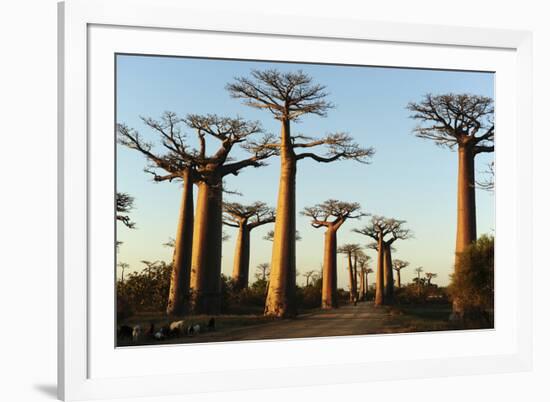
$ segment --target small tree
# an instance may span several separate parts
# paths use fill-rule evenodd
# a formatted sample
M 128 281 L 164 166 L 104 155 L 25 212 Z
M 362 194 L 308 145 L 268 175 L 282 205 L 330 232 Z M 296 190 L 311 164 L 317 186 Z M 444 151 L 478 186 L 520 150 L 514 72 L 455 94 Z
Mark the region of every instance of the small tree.
M 418 294 L 420 297 L 421 293 L 422 282 L 421 279 L 421 274 L 423 271 L 423 267 L 421 266 L 414 269 L 417 274 L 417 284 Z
M 393 260 L 393 268 L 396 272 L 397 274 L 397 287 L 401 289 L 401 276 L 400 271 L 408 266 L 409 266 L 409 262 L 398 259 Z
M 323 309 L 328 309 L 337 307 L 338 300 L 337 293 L 337 265 L 336 261 L 337 245 L 337 232 L 347 219 L 358 219 L 366 215 L 360 211 L 360 205 L 357 203 L 351 203 L 330 199 L 321 204 L 318 204 L 312 207 L 308 207 L 303 210 L 302 214 L 311 218 L 311 225 L 316 228 L 325 228 L 325 233 L 323 271 L 322 301 L 321 305 Z
M 250 205 L 245 205 L 233 202 L 234 203 L 224 203 L 224 224 L 238 229 L 238 234 L 236 243 L 232 278 L 234 289 L 239 290 L 248 286 L 250 251 L 250 232 L 254 229 L 260 226 L 275 221 L 274 210 L 262 202 L 256 202 Z
M 355 302 L 357 298 L 357 285 L 355 280 L 355 276 L 353 260 L 354 255 L 358 252 L 361 248 L 359 244 L 345 244 L 337 248 L 337 252 L 346 256 L 348 262 L 349 286 L 350 290 L 349 295 L 350 302 Z
M 431 284 L 432 279 L 436 278 L 437 276 L 437 274 L 436 273 L 426 272 L 425 274 L 427 281 L 427 285 L 428 287 L 432 285 Z
M 407 239 L 413 236 L 410 231 L 404 227 L 406 221 L 374 215 L 369 224 L 360 229 L 353 229 L 354 232 L 367 236 L 375 240 L 378 253 L 378 261 L 376 275 L 376 288 L 375 305 L 389 304 L 393 303 L 393 275 L 391 254 L 392 248 L 392 244 L 397 240 Z M 388 234 L 391 237 L 387 238 Z

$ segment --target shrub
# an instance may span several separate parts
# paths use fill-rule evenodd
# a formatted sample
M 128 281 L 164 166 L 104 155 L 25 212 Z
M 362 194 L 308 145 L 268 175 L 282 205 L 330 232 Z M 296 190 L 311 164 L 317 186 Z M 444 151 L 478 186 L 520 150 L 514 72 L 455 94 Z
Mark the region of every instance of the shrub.
M 451 277 L 451 284 L 449 287 L 449 294 L 465 315 L 471 318 L 481 316 L 491 321 L 494 307 L 494 237 L 490 236 L 484 235 L 458 255 L 457 262 L 454 273 Z

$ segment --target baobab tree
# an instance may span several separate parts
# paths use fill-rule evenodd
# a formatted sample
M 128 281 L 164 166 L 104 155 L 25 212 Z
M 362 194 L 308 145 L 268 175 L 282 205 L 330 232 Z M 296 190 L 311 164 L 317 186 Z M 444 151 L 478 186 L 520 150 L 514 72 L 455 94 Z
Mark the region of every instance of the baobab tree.
M 256 202 L 250 205 L 245 205 L 238 203 L 223 203 L 224 220 L 224 224 L 238 229 L 238 233 L 236 242 L 232 278 L 235 289 L 239 290 L 248 286 L 250 255 L 250 232 L 254 229 L 260 226 L 274 221 L 275 217 L 274 210 L 262 202 Z
M 238 175 L 243 168 L 265 166 L 265 160 L 276 153 L 263 145 L 269 136 L 256 141 L 252 138 L 263 132 L 258 122 L 247 121 L 239 117 L 235 118 L 222 117 L 211 115 L 186 115 L 185 122 L 188 127 L 195 130 L 200 144 L 198 152 L 194 154 L 198 161 L 196 171 L 199 177 L 198 183 L 197 204 L 193 237 L 191 268 L 191 308 L 194 313 L 217 314 L 221 307 L 221 271 L 222 231 L 223 178 L 228 175 Z M 249 153 L 249 157 L 236 161 L 231 158 L 230 154 L 233 148 L 238 144 Z M 216 151 L 208 156 L 206 148 L 206 135 L 222 143 Z
M 414 269 L 417 274 L 417 279 L 418 295 L 422 294 L 421 293 L 421 274 L 423 271 L 423 267 L 421 266 Z
M 368 276 L 369 274 L 374 272 L 375 271 L 371 268 L 366 268 L 364 269 L 365 289 L 365 300 L 367 300 L 368 296 L 369 289 L 369 285 Z
M 311 225 L 316 228 L 325 228 L 324 253 L 323 265 L 322 304 L 322 309 L 329 309 L 337 307 L 337 263 L 336 259 L 337 249 L 337 232 L 347 219 L 358 219 L 366 215 L 360 211 L 361 206 L 357 203 L 351 203 L 330 199 L 321 204 L 318 204 L 312 207 L 308 207 L 303 210 L 302 214 L 311 218 Z
M 121 268 L 121 283 L 124 283 L 124 276 L 125 270 L 129 268 L 129 264 L 127 263 L 121 262 L 116 265 Z
M 270 264 L 266 262 L 267 263 L 264 263 L 258 264 L 256 268 L 257 272 L 255 275 L 257 279 L 264 281 L 267 281 L 269 277 L 269 272 Z
M 189 294 L 190 273 L 194 218 L 193 185 L 197 178 L 195 170 L 196 162 L 194 155 L 194 150 L 189 150 L 180 128 L 181 119 L 174 112 L 165 112 L 159 121 L 149 118 L 142 118 L 143 122 L 159 136 L 164 149 L 164 152 L 155 152 L 152 144 L 143 139 L 139 132 L 123 124 L 117 125 L 119 143 L 137 151 L 144 155 L 150 165 L 145 168 L 146 172 L 152 174 L 155 182 L 174 181 L 182 181 L 183 187 L 173 253 L 171 279 L 166 314 L 182 314 L 187 311 L 187 305 Z
M 371 257 L 366 254 L 362 252 L 360 253 L 356 253 L 357 259 L 358 269 L 360 273 L 360 280 L 359 293 L 361 300 L 366 300 L 368 289 L 368 285 L 367 270 L 370 269 L 368 266 Z
M 392 261 L 391 257 L 392 245 L 396 240 L 401 240 L 410 238 L 411 234 L 410 230 L 403 228 L 406 221 L 374 215 L 369 224 L 360 229 L 353 229 L 354 232 L 367 236 L 375 240 L 378 253 L 378 257 L 376 275 L 376 286 L 375 305 L 389 304 L 393 303 L 393 282 Z M 389 234 L 390 237 L 386 239 Z
M 396 272 L 397 274 L 397 278 L 396 280 L 398 289 L 399 288 L 401 288 L 401 273 L 400 275 L 401 270 L 409 266 L 409 262 L 398 259 L 393 260 L 393 268 Z
M 355 278 L 353 259 L 354 256 L 361 248 L 359 244 L 345 244 L 337 248 L 337 252 L 346 256 L 348 264 L 348 273 L 350 293 L 350 302 L 354 302 L 357 297 L 357 286 Z
M 316 280 L 318 276 L 318 272 L 314 270 L 309 270 L 311 271 L 306 271 L 303 275 L 306 279 L 306 287 L 309 286 L 310 286 L 310 281 L 311 279 L 312 283 Z
M 134 198 L 128 194 L 123 192 L 116 192 L 116 219 L 120 221 L 127 227 L 131 229 L 135 229 L 135 222 L 132 222 L 128 214 L 134 207 Z
M 431 281 L 432 279 L 437 277 L 437 275 L 436 273 L 426 272 L 425 274 L 427 281 L 427 285 L 428 287 L 431 286 Z
M 263 239 L 269 241 L 273 242 L 274 238 L 274 230 L 269 230 L 263 237 Z M 295 241 L 301 241 L 302 239 L 302 238 L 299 231 L 296 231 L 295 234 Z
M 478 154 L 494 152 L 494 107 L 493 100 L 489 97 L 467 94 L 455 94 L 435 95 L 428 94 L 418 103 L 410 102 L 407 107 L 412 113 L 411 118 L 418 120 L 421 124 L 413 131 L 417 137 L 432 140 L 438 145 L 458 150 L 457 222 L 455 256 L 455 267 L 459 256 L 477 237 L 476 229 L 475 174 L 475 158 Z M 461 309 L 459 300 L 453 300 L 453 310 L 454 314 L 460 314 Z
M 233 98 L 242 99 L 246 105 L 271 112 L 276 120 L 281 121 L 281 133 L 279 139 L 273 138 L 269 144 L 264 144 L 279 153 L 281 165 L 271 268 L 272 274 L 264 314 L 277 317 L 296 316 L 295 288 L 296 256 L 295 250 L 296 212 L 296 177 L 298 160 L 309 159 L 326 164 L 341 159 L 348 159 L 366 163 L 374 152 L 372 148 L 362 148 L 346 133 L 332 133 L 318 139 L 301 135 L 291 134 L 291 122 L 298 122 L 300 118 L 308 114 L 324 117 L 333 105 L 326 100 L 325 87 L 314 83 L 311 77 L 301 71 L 284 73 L 277 70 L 253 70 L 250 77 L 236 78 L 234 82 L 227 85 L 227 89 Z M 300 149 L 325 146 L 325 153 L 305 152 L 296 152 Z

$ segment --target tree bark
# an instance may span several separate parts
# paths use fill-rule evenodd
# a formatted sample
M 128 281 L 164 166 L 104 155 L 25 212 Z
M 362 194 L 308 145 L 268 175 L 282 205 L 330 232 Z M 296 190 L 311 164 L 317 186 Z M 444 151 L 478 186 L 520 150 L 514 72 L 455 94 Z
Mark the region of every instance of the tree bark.
M 457 201 L 457 225 L 455 255 L 455 267 L 458 262 L 459 254 L 463 252 L 469 245 L 475 241 L 477 236 L 476 229 L 475 183 L 475 155 L 473 147 L 467 144 L 459 144 L 458 153 L 458 178 Z M 453 299 L 453 315 L 461 315 L 463 310 L 459 298 Z
M 357 283 L 358 279 L 357 274 L 357 255 L 354 255 L 353 270 L 353 290 L 354 300 L 357 300 L 358 296 L 358 288 Z
M 335 229 L 328 228 L 325 233 L 324 258 L 323 266 L 322 289 L 322 309 L 330 309 L 338 307 L 337 290 L 337 263 L 336 259 L 337 243 L 337 234 Z
M 191 278 L 191 302 L 192 312 L 196 314 L 219 314 L 221 306 L 221 262 L 222 240 L 222 182 L 221 177 L 217 177 L 207 183 L 202 181 L 198 185 L 197 207 L 194 227 Z
M 292 317 L 297 314 L 295 301 L 296 285 L 295 230 L 296 208 L 295 204 L 296 192 L 296 159 L 290 136 L 290 124 L 289 120 L 283 120 L 281 132 L 281 146 L 280 151 L 281 169 L 274 235 L 272 254 L 270 281 L 265 308 L 265 315 L 279 317 Z
M 361 300 L 365 300 L 365 273 L 363 269 L 361 269 L 360 272 L 360 279 L 359 292 L 360 298 Z
M 392 260 L 391 253 L 391 245 L 384 245 L 384 285 L 385 283 L 384 290 L 384 304 L 393 304 L 394 289 L 393 276 Z
M 383 238 L 379 237 L 378 244 L 378 257 L 376 275 L 376 284 L 375 305 L 378 306 L 384 304 L 384 249 L 382 239 Z
M 250 231 L 246 223 L 245 223 L 240 226 L 238 233 L 236 244 L 232 277 L 233 282 L 235 289 L 240 290 L 248 287 L 250 251 Z
M 456 250 L 457 254 L 462 252 L 465 248 L 476 240 L 476 218 L 475 195 L 475 175 L 474 152 L 471 146 L 465 145 L 459 145 L 458 154 L 459 159 L 458 166 L 457 217 Z
M 191 266 L 191 259 L 193 239 L 194 214 L 193 191 L 193 184 L 190 171 L 185 171 L 183 179 L 183 189 L 173 255 L 169 294 L 166 312 L 169 315 L 180 315 L 186 313 L 188 309 Z
M 368 300 L 368 293 L 369 289 L 368 274 L 366 271 L 365 276 L 365 300 Z
M 349 286 L 350 290 L 349 295 L 350 302 L 353 303 L 354 299 L 354 276 L 353 269 L 352 256 L 351 252 L 348 252 L 348 261 L 349 281 Z
M 396 283 L 397 281 L 397 287 L 400 288 L 401 288 L 401 281 L 400 274 L 400 270 L 396 270 L 397 274 Z

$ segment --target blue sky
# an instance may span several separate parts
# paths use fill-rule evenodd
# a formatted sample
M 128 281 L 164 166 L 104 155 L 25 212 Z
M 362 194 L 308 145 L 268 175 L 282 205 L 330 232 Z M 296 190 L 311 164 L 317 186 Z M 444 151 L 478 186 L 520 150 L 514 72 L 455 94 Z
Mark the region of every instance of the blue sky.
M 309 136 L 321 136 L 329 132 L 342 131 L 350 133 L 360 145 L 375 147 L 376 153 L 369 166 L 346 160 L 323 165 L 306 159 L 299 163 L 297 178 L 297 211 L 330 198 L 361 203 L 365 212 L 406 220 L 415 238 L 396 242 L 394 257 L 411 262 L 411 266 L 402 271 L 402 281 L 409 283 L 417 266 L 438 274 L 435 283 L 446 284 L 452 270 L 456 224 L 456 191 L 457 153 L 413 136 L 412 131 L 417 123 L 408 117 L 407 102 L 420 100 L 425 93 L 469 93 L 494 97 L 494 77 L 492 73 L 446 71 L 349 66 L 278 63 L 119 55 L 117 59 L 117 121 L 136 129 L 149 141 L 158 143 L 156 135 L 141 122 L 139 116 L 159 118 L 164 111 L 173 111 L 182 116 L 188 113 L 214 113 L 260 121 L 266 131 L 278 134 L 280 127 L 268 112 L 253 109 L 228 96 L 224 86 L 235 77 L 248 75 L 251 69 L 277 68 L 282 71 L 302 70 L 327 87 L 328 99 L 335 105 L 326 118 L 306 116 L 291 129 Z M 135 196 L 135 210 L 131 212 L 138 229 L 131 231 L 118 222 L 118 239 L 124 242 L 118 254 L 118 261 L 128 263 L 134 271 L 142 268 L 141 260 L 171 260 L 171 250 L 161 245 L 175 234 L 181 190 L 179 183 L 154 183 L 149 175 L 143 172 L 146 161 L 138 152 L 117 145 L 117 189 Z M 242 196 L 226 195 L 226 200 L 247 203 L 262 201 L 275 207 L 278 184 L 279 160 L 272 157 L 267 167 L 243 170 L 241 174 L 226 178 L 227 188 L 242 192 Z M 297 227 L 303 238 L 297 245 L 297 271 L 320 270 L 323 250 L 323 230 L 313 228 L 305 217 L 297 216 Z M 489 192 L 477 190 L 477 212 L 478 234 L 491 233 L 494 227 L 494 196 Z M 251 277 L 259 263 L 271 261 L 271 242 L 261 239 L 274 226 L 269 224 L 252 231 Z M 370 239 L 351 232 L 352 228 L 363 226 L 368 218 L 347 221 L 339 231 L 338 243 L 368 244 Z M 230 239 L 224 243 L 222 269 L 225 274 L 231 274 L 234 250 L 235 230 L 226 226 Z M 482 153 L 475 159 L 479 178 L 494 156 Z M 347 287 L 344 257 L 338 256 L 338 287 Z M 245 156 L 242 150 L 236 149 L 234 157 Z M 367 250 L 368 254 L 375 258 L 375 251 Z M 186 129 L 191 142 L 194 134 Z M 212 152 L 218 144 L 209 143 Z

